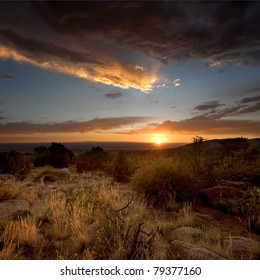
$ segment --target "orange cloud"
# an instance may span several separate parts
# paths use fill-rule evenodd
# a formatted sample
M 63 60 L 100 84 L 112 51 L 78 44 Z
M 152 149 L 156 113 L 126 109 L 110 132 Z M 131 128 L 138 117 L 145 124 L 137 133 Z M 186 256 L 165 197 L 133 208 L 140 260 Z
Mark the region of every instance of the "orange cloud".
M 121 117 L 119 118 L 98 118 L 83 122 L 70 121 L 58 123 L 42 123 L 20 122 L 16 122 L 10 123 L 0 124 L 0 132 L 2 135 L 19 134 L 48 133 L 73 133 L 82 132 L 80 133 L 89 132 L 97 132 L 112 131 L 119 128 L 123 130 L 129 126 L 131 126 L 148 121 L 151 118 L 147 117 Z
M 0 41 L 0 59 L 11 59 L 18 62 L 31 64 L 38 67 L 53 71 L 64 73 L 84 79 L 118 87 L 125 89 L 134 88 L 146 93 L 150 92 L 153 88 L 153 84 L 158 80 L 157 72 L 158 66 L 148 71 L 143 69 L 141 72 L 140 67 L 129 67 L 111 57 L 103 59 L 97 58 L 98 53 L 91 57 L 89 54 L 82 54 L 75 51 L 65 49 L 53 44 L 53 50 L 49 50 L 51 47 L 44 47 L 48 43 L 39 41 L 35 42 L 35 40 L 32 42 L 40 49 L 34 53 L 27 50 L 31 40 L 17 35 L 19 40 L 25 40 L 24 44 L 15 48 L 9 46 L 10 42 L 5 45 Z M 18 38 L 14 37 L 13 41 Z

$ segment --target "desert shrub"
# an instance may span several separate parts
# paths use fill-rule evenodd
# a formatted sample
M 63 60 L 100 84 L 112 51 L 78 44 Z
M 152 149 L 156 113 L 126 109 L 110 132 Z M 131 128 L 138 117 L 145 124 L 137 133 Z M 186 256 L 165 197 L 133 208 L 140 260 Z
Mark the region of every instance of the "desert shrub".
M 0 153 L 0 173 L 3 174 L 10 174 L 14 175 L 18 178 L 20 179 L 24 179 L 29 172 L 30 170 L 30 166 L 28 162 L 26 162 L 22 155 L 18 152 L 14 151 L 4 153 Z
M 225 155 L 229 155 L 235 153 L 233 152 L 241 151 L 245 151 L 249 148 L 250 144 L 247 138 L 243 137 L 239 137 L 235 138 L 228 138 L 221 141 L 220 143 L 222 147 L 222 150 Z
M 159 158 L 155 161 L 152 161 L 148 164 L 144 165 L 137 170 L 134 174 L 131 179 L 131 183 L 133 187 L 137 192 L 142 193 L 146 196 L 148 200 L 152 202 L 156 206 L 162 206 L 167 203 L 167 199 L 169 196 L 169 194 L 174 194 L 177 201 L 183 201 L 190 200 L 194 199 L 196 192 L 196 184 L 195 180 L 185 167 L 178 163 L 174 164 L 174 163 L 171 159 L 163 158 Z
M 86 152 L 85 153 L 80 155 L 75 159 L 76 169 L 78 172 L 89 171 L 100 170 L 102 171 L 106 169 L 107 163 L 109 159 L 109 157 L 108 153 L 104 151 L 102 147 L 98 146 L 97 147 L 93 146 L 91 150 Z
M 129 164 L 126 156 L 124 152 L 122 151 L 120 151 L 117 155 L 113 162 L 112 171 L 113 177 L 115 181 L 120 182 L 128 182 L 130 178 L 131 174 L 131 172 Z
M 129 260 L 138 259 L 151 259 L 153 246 L 155 235 L 155 230 L 146 231 L 144 220 L 142 209 L 137 208 L 130 202 L 120 209 L 116 210 L 110 207 L 105 211 L 101 212 L 98 218 L 100 224 L 99 241 L 99 246 L 96 247 L 96 254 L 98 254 L 98 258 L 107 259 L 125 259 Z M 98 251 L 101 250 L 101 253 Z
M 53 142 L 50 147 L 39 147 L 34 149 L 36 156 L 34 163 L 34 167 L 39 167 L 43 166 L 48 165 L 59 168 L 69 167 L 67 166 L 71 163 L 74 156 L 74 153 L 68 149 L 62 144 Z
M 247 194 L 243 200 L 240 204 L 240 210 L 244 216 L 248 219 L 249 226 L 249 230 L 255 233 L 260 234 L 260 189 L 258 188 L 253 188 L 253 189 L 247 192 Z
M 220 197 L 216 198 L 215 202 L 214 203 L 214 207 L 215 207 L 224 212 L 232 214 L 240 214 L 241 212 L 241 205 L 240 205 L 242 201 L 241 199 L 233 199 L 226 197 L 222 196 L 224 197 Z
M 201 151 L 200 155 L 200 159 L 198 160 L 197 156 L 192 153 L 187 154 L 186 156 L 186 160 L 187 164 L 189 163 L 190 172 L 192 172 L 198 183 L 202 188 L 207 188 L 215 186 L 219 180 L 220 180 L 222 175 L 219 168 L 220 154 L 218 151 L 214 150 L 208 151 L 204 150 L 206 151 Z
M 222 158 L 218 163 L 218 171 L 220 175 L 220 179 L 226 180 L 237 181 L 251 182 L 255 185 L 259 185 L 259 181 L 260 171 L 259 173 L 260 161 L 258 160 L 246 160 L 244 157 L 244 152 L 237 152 L 232 155 L 227 155 Z

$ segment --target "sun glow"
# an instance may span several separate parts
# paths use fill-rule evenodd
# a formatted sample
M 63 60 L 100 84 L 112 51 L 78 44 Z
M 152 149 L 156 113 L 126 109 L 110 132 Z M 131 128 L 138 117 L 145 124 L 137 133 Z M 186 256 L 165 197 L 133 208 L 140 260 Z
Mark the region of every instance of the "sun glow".
M 157 135 L 153 135 L 151 138 L 151 142 L 157 145 L 162 145 L 162 144 L 167 142 L 167 139 L 165 135 L 159 134 L 155 134 Z
M 157 138 L 156 140 L 155 138 L 155 142 L 157 145 L 161 145 L 163 142 L 163 140 L 161 138 Z

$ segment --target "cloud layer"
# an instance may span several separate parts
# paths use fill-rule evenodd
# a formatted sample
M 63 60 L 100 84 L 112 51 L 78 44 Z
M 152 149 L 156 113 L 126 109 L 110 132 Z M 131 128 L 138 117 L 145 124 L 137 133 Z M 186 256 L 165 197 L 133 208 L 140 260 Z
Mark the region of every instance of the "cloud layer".
M 239 136 L 244 135 L 260 135 L 260 120 L 254 120 L 243 117 L 250 113 L 260 112 L 260 102 L 256 102 L 260 99 L 260 96 L 255 96 L 253 97 L 244 98 L 229 106 L 220 103 L 220 101 L 216 100 L 206 102 L 195 107 L 194 109 L 198 114 L 197 116 L 178 121 L 171 120 L 167 120 L 161 123 L 152 123 L 140 129 L 130 131 L 134 134 L 147 133 L 166 133 L 182 135 L 189 134 L 217 135 L 235 135 Z
M 139 1 L 117 2 L 109 1 L 105 2 L 93 1 L 70 2 L 50 1 L 34 1 L 26 3 L 10 2 L 0 2 L 0 58 L 5 59 L 10 58 L 17 61 L 30 63 L 36 66 L 73 75 L 82 78 L 124 88 L 132 87 L 145 92 L 151 91 L 161 78 L 158 72 L 160 63 L 198 58 L 207 61 L 209 66 L 218 67 L 223 63 L 237 63 L 241 64 L 259 63 L 260 57 L 259 45 L 260 5 L 256 2 L 241 2 L 225 1 L 213 2 L 195 1 L 191 2 L 179 1 Z M 175 80 L 174 86 L 179 86 L 179 82 Z
M 151 118 L 147 117 L 122 117 L 120 118 L 98 118 L 83 122 L 70 121 L 58 123 L 42 123 L 22 122 L 18 122 L 0 123 L 0 134 L 4 135 L 17 134 L 23 134 L 46 133 L 67 133 L 82 132 L 80 133 L 89 132 L 99 132 L 110 131 L 117 128 L 123 129 L 127 126 L 131 126 L 148 121 Z

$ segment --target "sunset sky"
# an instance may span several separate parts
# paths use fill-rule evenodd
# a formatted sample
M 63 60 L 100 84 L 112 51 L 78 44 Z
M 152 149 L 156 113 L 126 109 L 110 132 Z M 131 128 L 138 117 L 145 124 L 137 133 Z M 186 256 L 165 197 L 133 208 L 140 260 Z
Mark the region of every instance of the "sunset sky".
M 197 135 L 210 139 L 242 136 L 250 138 L 260 137 L 260 2 L 242 2 L 228 1 L 212 2 L 188 1 L 102 2 L 56 2 L 35 1 L 31 2 L 0 2 L 0 142 L 43 142 L 56 141 L 60 142 L 83 141 L 123 141 L 146 142 L 161 140 L 165 142 L 190 142 Z

